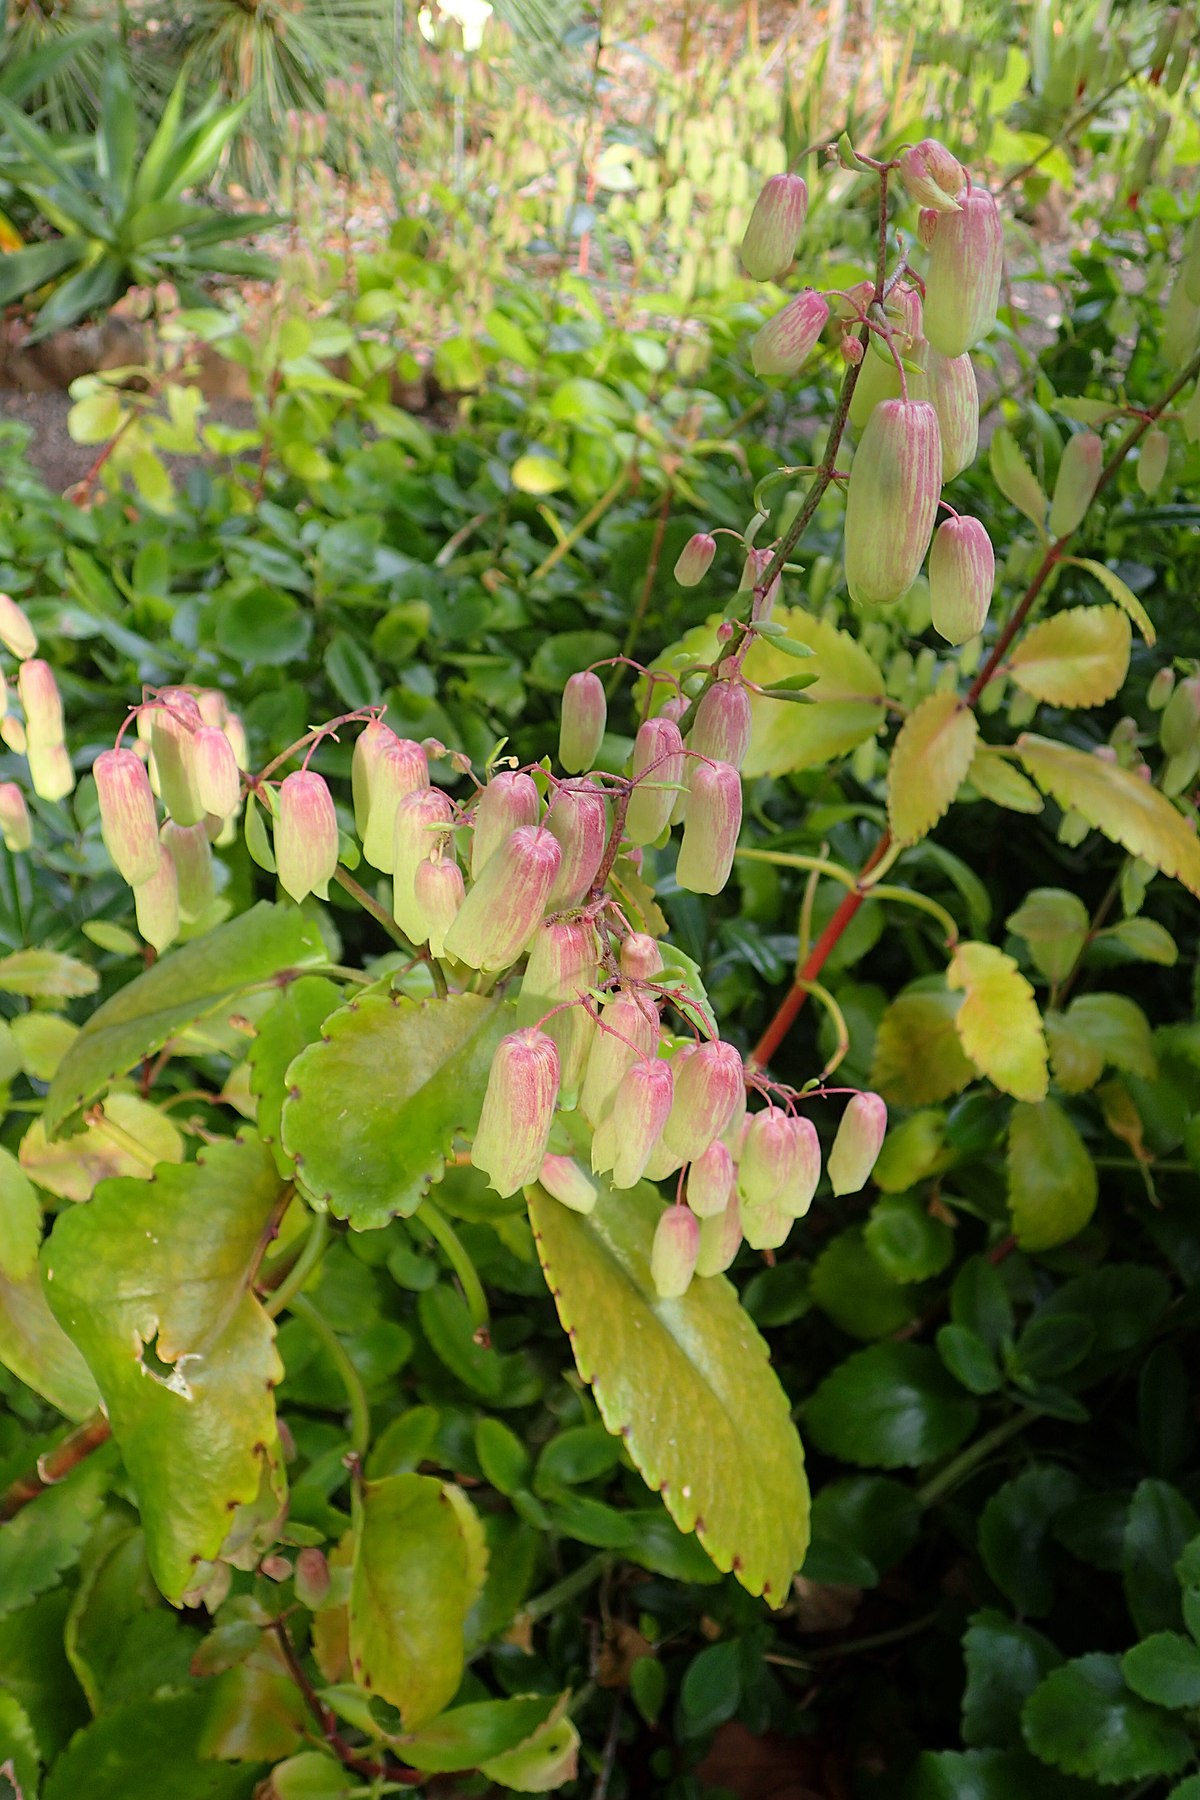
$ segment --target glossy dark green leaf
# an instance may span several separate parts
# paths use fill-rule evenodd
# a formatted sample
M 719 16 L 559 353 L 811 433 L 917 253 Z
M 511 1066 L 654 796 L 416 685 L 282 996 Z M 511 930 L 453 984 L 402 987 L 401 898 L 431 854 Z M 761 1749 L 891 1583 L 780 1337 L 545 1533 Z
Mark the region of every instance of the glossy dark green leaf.
M 1143 1698 L 1168 1709 L 1189 1709 L 1200 1706 L 1200 1647 L 1191 1638 L 1169 1631 L 1152 1634 L 1124 1654 L 1121 1665 L 1126 1683 Z
M 854 1354 L 830 1373 L 815 1391 L 805 1411 L 805 1421 L 815 1443 L 830 1454 L 856 1464 L 889 1468 L 921 1465 L 954 1452 L 971 1432 L 977 1417 L 977 1405 L 948 1374 L 932 1349 L 909 1343 L 880 1342 Z
M 1200 1518 L 1182 1493 L 1169 1484 L 1150 1477 L 1139 1484 L 1130 1503 L 1124 1539 L 1124 1579 L 1126 1599 L 1132 1619 L 1140 1634 L 1179 1629 L 1183 1623 L 1181 1595 L 1175 1567 L 1188 1542 L 1200 1532 Z
M 812 1517 L 813 1549 L 845 1548 L 862 1557 L 874 1573 L 871 1585 L 912 1550 L 920 1529 L 920 1508 L 913 1490 L 898 1481 L 878 1476 L 852 1476 L 825 1485 L 814 1499 Z M 804 1573 L 811 1574 L 807 1558 Z
M 963 1752 L 923 1752 L 917 1759 L 904 1791 L 904 1800 L 1077 1800 L 1085 1800 L 1096 1791 L 1090 1784 L 1076 1783 L 1025 1754 L 988 1749 Z
M 235 919 L 163 958 L 104 1003 L 91 1017 L 75 1039 L 52 1081 L 43 1114 L 47 1134 L 53 1136 L 74 1110 L 89 1103 L 113 1081 L 145 1057 L 157 1054 L 167 1042 L 194 1022 L 218 1012 L 248 988 L 269 982 L 286 969 L 303 969 L 325 959 L 325 950 L 316 926 L 293 907 L 260 903 Z
M 867 1340 L 885 1337 L 907 1324 L 917 1311 L 917 1302 L 910 1288 L 894 1280 L 869 1250 L 862 1227 L 855 1226 L 838 1234 L 825 1247 L 810 1269 L 809 1285 L 813 1301 L 848 1335 Z
M 0 1614 L 12 1613 L 54 1585 L 60 1575 L 75 1565 L 99 1515 L 112 1475 L 112 1456 L 103 1450 L 78 1466 L 65 1481 L 47 1490 L 0 1527 Z
M 548 1720 L 558 1704 L 558 1697 L 552 1694 L 478 1702 L 444 1711 L 434 1724 L 398 1740 L 398 1754 L 412 1766 L 431 1773 L 469 1771 L 526 1741 Z
M 1107 1786 L 1178 1773 L 1191 1760 L 1192 1748 L 1188 1734 L 1167 1712 L 1137 1697 L 1124 1682 L 1118 1657 L 1096 1653 L 1075 1660 L 1050 1673 L 1025 1703 L 1023 1729 L 1027 1745 L 1041 1759 L 1068 1774 L 1092 1777 Z
M 973 1616 L 962 1641 L 967 1676 L 962 1705 L 962 1733 L 964 1742 L 972 1747 L 1021 1748 L 1021 1715 L 1024 1703 L 1047 1674 L 1064 1660 L 1052 1644 L 1037 1630 L 1009 1619 L 995 1610 L 986 1610 Z
M 258 1099 L 257 1122 L 260 1137 L 271 1149 L 281 1173 L 290 1176 L 293 1164 L 280 1142 L 281 1117 L 287 1090 L 285 1078 L 289 1065 L 305 1048 L 319 1037 L 323 1020 L 341 1003 L 342 993 L 335 983 L 320 975 L 299 978 L 285 987 L 261 1021 L 247 1059 L 251 1068 L 251 1090 Z
M 947 1222 L 931 1214 L 925 1201 L 916 1193 L 884 1194 L 874 1206 L 864 1228 L 864 1237 L 868 1250 L 892 1281 L 907 1284 L 928 1279 L 945 1269 L 954 1255 L 954 1235 Z
M 216 1558 L 233 1524 L 233 1509 L 257 1500 L 265 1475 L 280 1468 L 272 1391 L 284 1372 L 274 1346 L 274 1327 L 250 1290 L 280 1193 L 280 1180 L 268 1152 L 252 1134 L 206 1147 L 192 1165 L 160 1165 L 154 1180 L 117 1179 L 102 1184 L 91 1202 L 62 1216 L 42 1256 L 45 1290 L 60 1324 L 82 1351 L 102 1393 L 144 1519 L 151 1570 L 165 1596 L 177 1602 L 194 1587 L 200 1567 Z
M 741 1651 L 736 1639 L 710 1645 L 695 1656 L 689 1664 L 680 1686 L 679 1707 L 681 1730 L 685 1737 L 705 1736 L 734 1715 L 741 1700 Z
M 46 1800 L 136 1800 L 163 1800 L 165 1778 L 169 1780 L 171 1800 L 249 1800 L 257 1772 L 199 1759 L 198 1745 L 208 1710 L 208 1695 L 199 1690 L 182 1695 L 142 1696 L 138 1701 L 103 1715 L 75 1737 L 65 1754 L 58 1759 L 41 1793 Z
M 1051 1527 L 1056 1516 L 1079 1496 L 1079 1483 L 1074 1476 L 1048 1463 L 1029 1468 L 999 1488 L 984 1508 L 979 1521 L 979 1549 L 990 1577 L 1020 1612 L 1028 1616 L 1041 1616 L 1049 1611 L 1054 1599 L 1054 1546 Z
M 935 1341 L 938 1353 L 945 1367 L 963 1387 L 973 1394 L 984 1395 L 998 1391 L 1003 1384 L 1003 1376 L 989 1348 L 974 1332 L 959 1324 L 951 1323 L 938 1328 Z
M 89 1717 L 87 1702 L 67 1659 L 62 1640 L 72 1596 L 61 1585 L 43 1594 L 30 1604 L 12 1612 L 0 1614 L 0 1689 L 13 1695 L 31 1720 L 43 1759 L 49 1763 Z

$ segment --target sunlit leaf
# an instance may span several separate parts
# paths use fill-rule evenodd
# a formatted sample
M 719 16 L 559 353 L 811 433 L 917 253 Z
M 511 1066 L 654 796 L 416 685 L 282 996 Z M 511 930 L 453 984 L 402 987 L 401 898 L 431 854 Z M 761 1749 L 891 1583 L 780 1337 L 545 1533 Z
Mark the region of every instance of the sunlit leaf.
M 1042 789 L 1053 796 L 1063 808 L 1074 808 L 1086 821 L 1131 853 L 1178 880 L 1200 898 L 1200 839 L 1184 817 L 1149 783 L 1112 763 L 1042 737 L 1026 734 L 1019 739 L 1017 747 L 1026 769 Z
M 1048 1086 L 1047 1047 L 1034 991 L 1012 958 L 989 944 L 963 943 L 957 947 L 946 975 L 949 987 L 965 989 L 965 997 L 953 1020 L 965 1053 L 995 1086 L 1023 1101 L 1043 1100 Z
M 979 730 L 973 712 L 961 706 L 954 693 L 935 693 L 926 697 L 906 719 L 893 748 L 888 774 L 888 812 L 893 836 L 900 843 L 912 843 L 925 836 L 946 812 L 967 775 L 975 753 Z
M 1119 692 L 1128 671 L 1131 641 L 1130 624 L 1125 614 L 1115 606 L 1069 608 L 1036 625 L 1023 635 L 1008 658 L 1009 671 L 1017 685 L 1039 700 L 1061 707 L 1089 707 L 1102 704 Z

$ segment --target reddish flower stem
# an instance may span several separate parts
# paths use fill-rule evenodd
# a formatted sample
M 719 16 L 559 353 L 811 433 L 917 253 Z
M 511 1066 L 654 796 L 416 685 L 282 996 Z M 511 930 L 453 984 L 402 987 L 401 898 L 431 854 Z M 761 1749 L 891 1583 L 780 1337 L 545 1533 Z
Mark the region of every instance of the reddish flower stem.
M 18 1478 L 0 1496 L 0 1522 L 10 1520 L 43 1492 L 62 1481 L 85 1459 L 109 1439 L 112 1431 L 108 1420 L 102 1413 L 94 1413 L 52 1450 L 39 1458 L 34 1472 Z

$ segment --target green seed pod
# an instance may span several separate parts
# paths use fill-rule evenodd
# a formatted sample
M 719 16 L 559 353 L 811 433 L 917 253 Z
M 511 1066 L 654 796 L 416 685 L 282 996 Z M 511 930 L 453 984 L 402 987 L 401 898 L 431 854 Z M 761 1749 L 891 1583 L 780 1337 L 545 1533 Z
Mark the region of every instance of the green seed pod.
M 1048 526 L 1051 537 L 1057 539 L 1069 535 L 1080 525 L 1093 498 L 1103 465 L 1103 444 L 1094 432 L 1082 431 L 1074 434 L 1064 446 L 1052 497 Z
M 937 414 L 929 402 L 892 400 L 881 402 L 871 414 L 853 463 L 848 487 L 845 527 L 845 567 L 851 598 L 861 604 L 888 604 L 900 599 L 917 576 L 932 536 L 941 484 L 942 455 Z

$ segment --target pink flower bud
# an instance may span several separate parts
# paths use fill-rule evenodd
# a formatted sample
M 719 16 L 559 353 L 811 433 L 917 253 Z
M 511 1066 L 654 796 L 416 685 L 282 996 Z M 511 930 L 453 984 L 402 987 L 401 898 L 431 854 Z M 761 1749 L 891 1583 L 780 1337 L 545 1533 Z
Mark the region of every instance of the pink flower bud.
M 550 831 L 528 824 L 513 831 L 488 860 L 463 903 L 445 938 L 445 954 L 479 970 L 498 971 L 509 968 L 528 946 L 544 914 L 561 862 L 561 851 Z
M 597 1028 L 592 1016 L 580 1000 L 599 980 L 599 946 L 594 927 L 587 921 L 546 920 L 539 925 L 533 937 L 517 1003 L 517 1022 L 521 1027 L 538 1024 L 557 1043 L 564 1106 L 574 1102 Z
M 1060 538 L 1074 531 L 1082 521 L 1093 498 L 1104 463 L 1103 444 L 1098 434 L 1082 430 L 1068 439 L 1063 451 L 1053 492 L 1049 517 L 1049 531 L 1052 538 Z
M 415 909 L 422 922 L 421 934 L 411 939 L 416 944 L 427 938 L 431 953 L 439 959 L 444 955 L 445 937 L 465 898 L 465 885 L 461 868 L 452 855 L 439 853 L 418 865 L 413 880 Z
M 19 659 L 23 660 L 33 657 L 36 653 L 38 642 L 36 635 L 23 609 L 6 594 L 0 593 L 0 643 Z
M 351 768 L 352 796 L 356 831 L 361 839 L 366 833 L 369 814 L 371 792 L 376 767 L 386 751 L 399 745 L 400 741 L 396 734 L 378 718 L 373 718 L 355 740 Z
M 554 1041 L 543 1032 L 531 1028 L 516 1031 L 501 1039 L 493 1059 L 481 1115 L 471 1151 L 472 1165 L 489 1175 L 489 1185 L 504 1198 L 537 1179 L 544 1160 L 559 1088 L 559 1061 Z
M 696 1276 L 710 1278 L 725 1271 L 732 1265 L 742 1241 L 741 1212 L 740 1203 L 735 1187 L 731 1192 L 725 1208 L 721 1214 L 700 1220 L 699 1245 L 695 1271 Z
M 747 1122 L 747 1098 L 744 1080 L 739 1085 L 737 1098 L 726 1126 L 721 1135 L 721 1139 L 736 1160 L 740 1153 Z
M 184 689 L 169 688 L 162 691 L 150 712 L 150 741 L 160 793 L 167 811 L 177 824 L 188 826 L 201 822 L 207 812 L 199 797 L 193 736 L 202 723 L 196 699 Z
M 899 158 L 899 175 L 910 198 L 920 206 L 941 213 L 960 211 L 958 197 L 966 184 L 963 168 L 944 145 L 933 139 L 926 139 L 904 151 Z
M 622 1190 L 632 1188 L 643 1176 L 649 1157 L 659 1142 L 673 1099 L 673 1078 L 670 1063 L 654 1056 L 636 1060 L 623 1077 L 614 1096 L 611 1119 L 616 1141 L 611 1180 L 613 1187 Z
M 223 729 L 233 751 L 236 765 L 239 771 L 245 772 L 249 770 L 248 746 L 244 724 L 239 714 L 230 711 L 224 724 Z
M 682 737 L 676 724 L 660 715 L 645 721 L 636 734 L 630 777 L 640 784 L 631 792 L 625 823 L 626 836 L 637 846 L 653 843 L 667 827 L 678 795 L 673 789 L 660 784 L 680 784 L 685 774 Z
M 232 745 L 224 730 L 212 725 L 203 725 L 193 736 L 193 750 L 196 788 L 200 802 L 206 813 L 224 819 L 234 814 L 240 804 L 241 788 L 238 768 Z
M 845 521 L 845 567 L 850 596 L 856 603 L 887 604 L 900 600 L 918 574 L 932 535 L 941 485 L 941 447 L 937 414 L 928 402 L 885 399 L 871 412 L 850 472 Z
M 561 705 L 559 761 L 567 773 L 578 773 L 592 769 L 603 740 L 607 718 L 607 704 L 604 686 L 598 675 L 590 670 L 571 675 L 565 685 Z
M 1176 685 L 1163 711 L 1159 729 L 1160 744 L 1165 754 L 1172 757 L 1183 755 L 1192 749 L 1200 736 L 1200 676 L 1189 676 Z
M 149 879 L 136 885 L 133 889 L 137 924 L 141 936 L 158 952 L 165 950 L 178 934 L 180 913 L 176 867 L 166 848 L 160 845 L 157 870 Z
M 194 696 L 203 725 L 223 730 L 229 717 L 228 705 L 224 694 L 219 690 L 201 689 Z
M 651 980 L 663 970 L 663 959 L 658 942 L 646 933 L 632 932 L 623 940 L 620 951 L 620 968 L 622 976 L 632 981 Z
M 1174 670 L 1168 665 L 1159 669 L 1152 678 L 1147 689 L 1146 697 L 1147 705 L 1151 711 L 1162 711 L 1170 700 L 1175 684 Z
M 132 886 L 151 879 L 159 867 L 160 845 L 156 809 L 145 766 L 135 751 L 124 748 L 101 752 L 92 767 L 97 791 L 102 838 L 109 857 L 123 879 Z
M 738 1172 L 738 1187 L 744 1208 L 767 1205 L 778 1200 L 795 1171 L 799 1147 L 790 1116 L 780 1107 L 769 1105 L 751 1117 L 743 1146 Z
M 960 356 L 987 335 L 995 323 L 999 301 L 1004 249 L 1003 227 L 995 201 L 989 192 L 976 186 L 962 196 L 959 212 L 938 214 L 926 279 L 925 332 L 928 341 L 948 357 Z
M 951 644 L 961 644 L 981 631 L 990 607 L 995 578 L 994 552 L 988 533 L 980 521 L 964 515 L 947 519 L 935 532 L 928 567 L 932 623 L 939 634 Z
M 979 402 L 977 382 L 973 365 L 968 354 L 952 358 L 945 356 L 930 343 L 925 348 L 926 396 L 937 412 L 941 441 L 943 483 L 952 480 L 973 462 L 978 448 Z
M 726 763 L 739 771 L 749 748 L 752 723 L 750 697 L 742 681 L 721 679 L 708 688 L 698 702 L 694 721 L 687 740 L 688 748 L 699 756 Z M 702 764 L 692 760 L 689 771 L 689 789 Z
M 312 771 L 296 771 L 284 778 L 278 793 L 278 813 L 274 833 L 274 846 L 279 882 L 289 896 L 298 903 L 313 892 L 326 899 L 328 884 L 338 864 L 338 829 L 332 796 L 323 778 Z
M 443 845 L 445 829 L 453 820 L 453 808 L 449 799 L 440 789 L 431 786 L 417 789 L 403 797 L 395 809 L 392 859 L 393 881 L 393 918 L 413 945 L 426 942 L 427 930 L 424 911 L 416 902 L 415 879 L 418 869 Z
M 659 1022 L 656 1007 L 643 996 L 629 992 L 619 992 L 605 1003 L 600 1015 L 600 1025 L 591 1041 L 579 1104 L 585 1118 L 595 1129 L 610 1112 L 617 1088 L 624 1075 L 638 1057 L 651 1055 L 656 1051 L 659 1035 Z
M 494 775 L 479 795 L 474 809 L 470 864 L 471 877 L 477 880 L 491 857 L 518 827 L 537 826 L 540 806 L 537 788 L 530 775 L 509 770 L 503 770 Z
M 215 893 L 212 853 L 206 824 L 183 827 L 168 819 L 162 829 L 162 841 L 175 867 L 180 918 L 190 923 L 200 918 L 212 903 Z
M 23 722 L 13 713 L 6 713 L 0 719 L 0 741 L 17 754 L 25 754 L 27 747 L 27 740 Z
M 320 1549 L 314 1546 L 306 1546 L 300 1550 L 296 1560 L 294 1575 L 295 1594 L 298 1601 L 311 1611 L 321 1610 L 330 1595 L 331 1577 L 328 1561 Z
M 849 414 L 851 424 L 861 434 L 872 412 L 882 400 L 900 398 L 902 393 L 899 371 L 894 360 L 890 356 L 885 360 L 875 348 L 867 354 L 851 399 Z M 909 372 L 906 377 L 910 399 L 927 398 L 924 377 Z M 897 332 L 894 340 L 900 353 L 912 360 L 915 355 L 924 356 L 929 348 L 922 340 L 918 353 L 904 351 L 902 338 Z
M 686 543 L 677 560 L 674 570 L 675 579 L 682 587 L 689 588 L 697 586 L 707 573 L 713 561 L 717 547 L 715 538 L 707 533 L 695 533 Z
M 731 1044 L 719 1039 L 704 1043 L 681 1063 L 677 1056 L 674 1103 L 663 1132 L 665 1145 L 685 1161 L 694 1162 L 724 1133 L 744 1088 L 744 1072 L 741 1056 Z
M 70 755 L 63 742 L 45 743 L 29 740 L 25 749 L 31 784 L 35 793 L 44 800 L 57 801 L 65 798 L 74 789 L 75 781 Z
M 723 890 L 729 876 L 742 820 L 742 786 L 737 769 L 724 762 L 695 762 L 690 775 L 687 812 L 676 867 L 676 883 L 683 889 L 698 893 L 717 894 Z
M 820 1178 L 821 1168 L 820 1142 L 815 1128 L 810 1119 L 792 1116 L 789 1120 L 793 1138 L 793 1153 L 790 1171 L 774 1202 L 792 1219 L 803 1217 L 809 1210 Z
M 396 810 L 407 795 L 429 786 L 428 759 L 421 745 L 412 740 L 396 738 L 389 732 L 390 742 L 376 738 L 360 755 L 359 793 L 366 799 L 366 820 L 362 833 L 363 857 L 373 868 L 390 874 L 392 870 Z M 367 736 L 368 727 L 359 740 L 360 745 Z
M 839 353 L 845 362 L 855 365 L 862 364 L 864 357 L 864 348 L 858 337 L 848 334 L 844 334 L 839 341 Z
M 52 670 L 44 660 L 31 659 L 22 662 L 17 674 L 17 686 L 25 718 L 27 741 L 38 746 L 49 746 L 63 743 L 64 722 L 61 698 Z
M 686 1206 L 671 1205 L 659 1217 L 652 1244 L 650 1264 L 651 1276 L 658 1298 L 669 1299 L 682 1297 L 689 1287 L 696 1265 L 699 1247 L 700 1222 Z
M 843 1114 L 828 1160 L 828 1171 L 834 1194 L 838 1196 L 856 1192 L 862 1188 L 874 1167 L 884 1140 L 887 1126 L 887 1107 L 876 1093 L 860 1092 L 852 1097 Z
M 747 276 L 756 281 L 775 280 L 786 272 L 792 263 L 807 215 L 807 188 L 803 178 L 785 173 L 769 179 L 758 196 L 741 245 L 741 260 Z
M 592 1212 L 599 1196 L 598 1186 L 573 1158 L 559 1155 L 547 1155 L 543 1161 L 538 1177 L 539 1184 L 555 1199 L 577 1213 L 586 1215 Z
M 829 305 L 821 295 L 810 289 L 800 293 L 780 312 L 762 326 L 752 340 L 751 355 L 754 372 L 761 376 L 795 376 L 811 354 L 829 318 Z
M 9 852 L 18 853 L 28 850 L 32 842 L 31 822 L 23 793 L 16 783 L 10 781 L 0 783 L 0 831 Z
M 724 1143 L 717 1139 L 708 1148 L 703 1155 L 692 1163 L 687 1178 L 687 1203 L 698 1218 L 705 1219 L 721 1215 L 725 1212 L 734 1186 L 736 1173 L 732 1155 Z
M 590 892 L 604 855 L 608 834 L 608 814 L 603 792 L 589 781 L 559 784 L 544 821 L 560 846 L 562 858 L 558 876 L 550 895 L 549 906 L 551 911 L 568 911 L 580 905 Z

